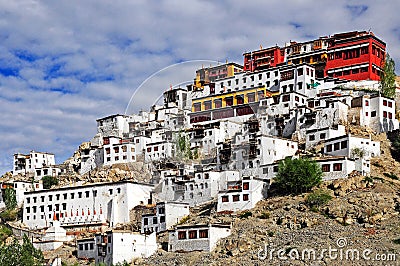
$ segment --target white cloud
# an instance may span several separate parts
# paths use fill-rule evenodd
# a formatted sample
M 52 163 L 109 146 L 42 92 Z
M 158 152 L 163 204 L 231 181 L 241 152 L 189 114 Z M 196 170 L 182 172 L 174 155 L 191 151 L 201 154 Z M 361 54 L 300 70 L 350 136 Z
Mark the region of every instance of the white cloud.
M 354 30 L 371 30 L 386 42 L 391 55 L 400 66 L 400 17 L 396 14 L 400 7 L 399 1 L 315 1 L 308 0 L 304 1 L 206 1 L 202 0 L 186 1 L 121 1 L 73 1 L 43 1 L 24 0 L 20 1 L 0 1 L 0 110 L 2 121 L 0 128 L 1 144 L 0 173 L 12 168 L 12 153 L 17 152 L 27 152 L 32 149 L 56 153 L 59 162 L 67 158 L 82 141 L 89 140 L 96 131 L 96 118 L 116 113 L 123 113 L 133 92 L 148 76 L 169 65 L 186 60 L 199 59 L 242 62 L 242 53 L 262 46 L 281 45 L 290 40 L 305 41 L 319 36 Z M 153 104 L 155 100 L 170 85 L 194 78 L 193 65 L 164 71 L 144 85 L 134 96 L 133 105 L 128 110 L 137 110 Z

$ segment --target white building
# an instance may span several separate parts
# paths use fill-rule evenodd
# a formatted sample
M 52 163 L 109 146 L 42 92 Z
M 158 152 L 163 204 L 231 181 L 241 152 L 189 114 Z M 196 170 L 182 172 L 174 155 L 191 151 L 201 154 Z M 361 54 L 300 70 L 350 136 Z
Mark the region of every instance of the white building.
M 329 155 L 336 156 L 344 156 L 352 158 L 358 157 L 359 159 L 360 155 L 359 152 L 361 152 L 363 156 L 360 157 L 367 159 L 374 157 L 380 156 L 380 142 L 372 141 L 371 138 L 357 137 L 353 136 L 349 135 L 344 135 L 326 140 L 324 144 L 324 153 Z
M 143 215 L 142 218 L 141 229 L 141 233 L 156 232 L 156 233 L 168 230 L 174 225 L 178 223 L 182 218 L 190 214 L 189 208 L 189 204 L 185 203 L 177 202 L 161 202 L 156 204 L 155 210 L 155 214 L 151 214 Z
M 156 233 L 148 234 L 150 235 L 140 234 L 136 232 L 113 230 L 114 231 L 109 231 L 104 234 L 95 234 L 96 243 L 95 262 L 97 264 L 103 263 L 107 265 L 114 265 L 118 263 L 122 263 L 125 261 L 129 263 L 135 258 L 146 258 L 152 255 L 157 250 Z
M 346 131 L 345 132 L 345 127 L 342 125 L 338 125 L 337 128 L 328 127 L 315 129 L 311 129 L 306 131 L 306 136 L 305 140 L 306 150 L 307 150 L 318 144 L 330 139 L 345 135 Z
M 32 151 L 28 154 L 19 154 L 21 153 L 14 154 L 13 169 L 13 173 L 14 175 L 19 174 L 34 173 L 36 169 L 43 168 L 43 167 L 55 165 L 55 158 L 54 154 L 48 153 L 38 152 Z
M 100 133 L 102 137 L 106 138 L 109 137 L 117 137 L 122 138 L 124 135 L 124 133 L 128 134 L 129 132 L 129 116 L 117 114 L 113 115 L 111 115 L 103 118 L 97 119 L 97 129 L 98 133 Z
M 118 163 L 127 163 L 136 161 L 136 152 L 135 144 L 127 140 L 120 139 L 120 138 L 110 137 L 106 142 L 105 140 L 103 148 L 104 152 L 104 165 L 112 165 Z
M 238 171 L 223 171 L 219 172 L 215 171 L 204 171 L 206 172 L 176 173 L 169 172 L 162 175 L 161 179 L 162 181 L 159 186 L 158 191 L 154 196 L 159 201 L 169 201 L 187 203 L 191 206 L 195 206 L 204 203 L 213 199 L 217 196 L 219 190 L 223 189 L 227 181 L 231 179 L 238 179 L 239 173 Z
M 250 209 L 254 208 L 256 204 L 267 196 L 268 183 L 267 180 L 250 177 L 244 177 L 240 180 L 227 182 L 226 186 L 224 190 L 219 191 L 218 196 L 217 212 L 226 211 L 238 211 Z
M 61 168 L 53 165 L 51 166 L 45 166 L 40 168 L 36 168 L 34 172 L 34 176 L 35 180 L 41 180 L 44 176 L 48 176 L 57 177 L 61 174 L 62 171 Z
M 363 175 L 369 175 L 370 171 L 370 164 L 368 160 L 358 159 L 353 159 L 342 156 L 338 156 L 336 157 L 319 158 L 315 160 L 321 165 L 321 167 L 323 174 L 323 180 L 330 180 L 342 178 L 347 178 L 349 174 L 353 172 L 353 171 L 357 171 Z
M 173 252 L 180 251 L 204 251 L 211 252 L 216 246 L 218 241 L 223 238 L 228 237 L 231 233 L 231 225 L 214 224 L 210 225 L 186 225 L 178 226 L 173 230 L 169 231 L 168 250 Z
M 352 99 L 352 108 L 359 110 L 359 114 L 356 115 L 359 116 L 359 124 L 362 126 L 367 126 L 377 132 L 387 132 L 395 130 L 399 128 L 399 122 L 395 116 L 396 112 L 395 105 L 395 101 L 391 99 L 385 97 L 379 96 L 373 96 L 365 95 L 360 97 Z M 353 122 L 357 122 L 358 117 L 353 117 Z
M 150 198 L 150 192 L 154 186 L 148 184 L 144 184 L 128 181 L 105 183 L 98 183 L 84 186 L 70 187 L 66 187 L 55 189 L 30 192 L 25 193 L 23 216 L 22 222 L 30 228 L 44 228 L 49 226 L 51 220 L 59 220 L 62 227 L 76 227 L 94 225 L 102 225 L 105 223 L 112 227 L 120 223 L 125 223 L 129 222 L 129 211 L 134 207 L 141 204 L 146 204 Z
M 15 190 L 16 199 L 17 203 L 18 206 L 21 207 L 24 201 L 26 192 L 37 191 L 42 190 L 43 188 L 42 182 L 34 182 L 24 181 L 20 180 L 22 181 L 11 181 L 3 183 L 2 182 L 1 191 L 1 199 L 0 206 L 4 204 L 4 197 L 5 189 L 7 188 L 11 188 Z

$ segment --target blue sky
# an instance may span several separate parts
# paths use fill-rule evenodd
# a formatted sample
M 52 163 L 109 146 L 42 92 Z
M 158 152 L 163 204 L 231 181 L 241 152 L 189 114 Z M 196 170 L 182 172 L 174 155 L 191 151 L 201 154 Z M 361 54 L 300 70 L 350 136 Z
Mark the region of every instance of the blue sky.
M 233 1 L 157 1 L 153 0 L 117 1 L 62 1 L 10 1 L 0 0 L 0 112 L 1 116 L 0 131 L 0 174 L 12 169 L 12 155 L 16 152 L 26 153 L 32 150 L 52 152 L 56 154 L 56 161 L 61 162 L 70 156 L 81 142 L 90 140 L 96 132 L 96 119 L 107 115 L 125 112 L 131 96 L 144 80 L 157 71 L 175 63 L 193 60 L 206 60 L 164 71 L 142 86 L 127 110 L 147 109 L 169 85 L 194 78 L 193 69 L 209 62 L 230 60 L 241 63 L 243 52 L 277 44 L 282 45 L 290 40 L 303 41 L 340 32 L 358 30 L 370 30 L 387 43 L 387 49 L 400 67 L 400 16 L 396 15 L 400 7 L 400 1 L 313 1 L 309 0 Z

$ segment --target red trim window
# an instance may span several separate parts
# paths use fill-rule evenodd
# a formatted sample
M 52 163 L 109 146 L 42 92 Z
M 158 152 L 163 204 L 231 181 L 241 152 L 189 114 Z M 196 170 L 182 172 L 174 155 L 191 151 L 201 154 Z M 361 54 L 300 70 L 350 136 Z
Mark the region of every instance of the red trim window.
M 243 190 L 249 190 L 249 182 L 244 182 L 243 185 Z
M 240 200 L 240 199 L 239 195 L 233 195 L 233 202 L 241 201 Z
M 325 172 L 330 172 L 330 164 L 323 164 L 322 167 L 322 171 Z
M 229 197 L 227 196 L 222 196 L 222 202 L 229 202 Z
M 208 238 L 208 230 L 206 229 L 204 230 L 199 230 L 199 238 Z
M 243 194 L 243 201 L 248 201 L 249 199 L 249 194 Z
M 186 239 L 187 238 L 186 235 L 186 231 L 179 231 L 178 234 L 178 239 Z
M 189 231 L 189 239 L 196 239 L 197 237 L 197 230 L 193 230 Z
M 342 163 L 335 163 L 333 166 L 333 170 L 336 171 L 342 171 Z

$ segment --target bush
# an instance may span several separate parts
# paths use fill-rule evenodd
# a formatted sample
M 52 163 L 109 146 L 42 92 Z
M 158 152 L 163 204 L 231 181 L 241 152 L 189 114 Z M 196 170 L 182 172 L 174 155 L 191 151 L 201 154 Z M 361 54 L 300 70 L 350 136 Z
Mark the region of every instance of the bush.
M 383 175 L 387 177 L 392 179 L 397 180 L 400 178 L 396 177 L 398 176 L 392 173 L 383 173 Z
M 8 237 L 13 234 L 12 230 L 4 225 L 0 225 L 0 244 L 5 242 L 4 241 L 8 238 L 6 237 Z
M 272 231 L 269 231 L 268 234 L 269 237 L 272 237 L 276 234 Z
M 6 188 L 5 191 L 4 200 L 7 210 L 12 210 L 16 208 L 17 206 L 16 196 L 15 191 L 13 188 Z
M 239 216 L 240 218 L 244 219 L 249 217 L 252 216 L 252 212 L 250 211 L 244 211 L 246 212 L 242 212 Z
M 398 239 L 396 239 L 392 241 L 392 242 L 396 244 L 400 244 L 400 238 Z
M 277 174 L 274 180 L 278 187 L 279 188 L 286 192 L 298 194 L 304 192 L 311 190 L 315 186 L 319 185 L 322 181 L 322 171 L 320 165 L 315 162 L 316 161 L 301 158 L 297 159 L 285 158 L 286 160 L 280 161 Z
M 269 219 L 270 217 L 270 213 L 268 212 L 263 212 L 262 214 L 258 216 L 258 218 L 263 219 Z
M 35 266 L 44 265 L 44 259 L 43 255 L 41 251 L 35 248 L 26 235 L 24 234 L 22 246 L 16 238 L 10 245 L 4 245 L 0 246 L 0 251 L 1 265 L 26 265 Z
M 184 216 L 178 223 L 178 225 L 181 225 L 185 223 L 189 220 L 190 217 L 188 216 Z
M 57 178 L 52 176 L 44 176 L 42 179 L 43 184 L 43 188 L 45 189 L 49 189 L 53 186 L 58 184 L 59 183 Z
M 332 196 L 326 191 L 321 190 L 317 190 L 311 193 L 307 196 L 305 201 L 308 206 L 313 210 L 318 210 L 319 207 L 324 205 L 332 199 Z
M 0 218 L 5 221 L 13 221 L 17 220 L 18 214 L 18 210 L 14 209 L 15 210 L 6 210 L 1 213 L 0 214 Z

